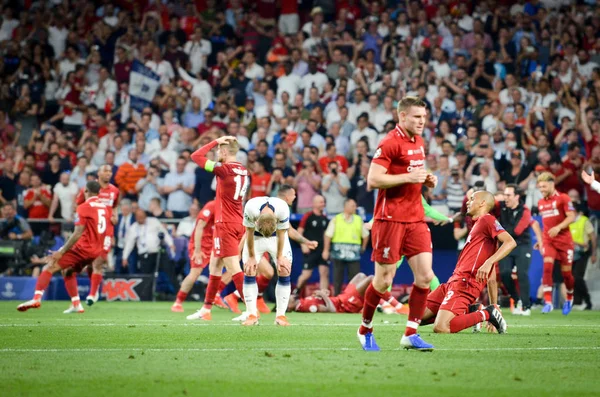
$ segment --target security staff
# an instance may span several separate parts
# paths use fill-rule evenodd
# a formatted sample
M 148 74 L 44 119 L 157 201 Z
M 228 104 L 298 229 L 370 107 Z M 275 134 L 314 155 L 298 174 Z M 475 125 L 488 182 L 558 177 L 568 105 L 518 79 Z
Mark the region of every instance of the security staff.
M 530 286 L 528 273 L 531 261 L 532 249 L 532 243 L 530 233 L 530 227 L 532 227 L 539 241 L 541 241 L 541 233 L 538 222 L 533 220 L 530 211 L 524 204 L 524 197 L 516 184 L 510 184 L 505 187 L 504 193 L 505 201 L 500 204 L 500 223 L 505 229 L 517 242 L 517 246 L 508 256 L 501 260 L 499 264 L 501 280 L 508 290 L 509 294 L 517 304 L 512 314 L 529 316 L 531 313 L 530 290 Z M 512 270 L 516 266 L 519 286 L 519 292 L 517 292 L 515 281 L 512 277 Z
M 351 199 L 347 199 L 344 204 L 344 211 L 333 218 L 330 222 L 325 233 L 324 246 L 322 257 L 325 260 L 329 260 L 330 255 L 333 260 L 334 276 L 333 274 L 334 294 L 338 295 L 341 293 L 345 270 L 348 269 L 348 280 L 351 280 L 360 270 L 360 256 L 365 250 L 368 243 L 368 237 L 369 233 L 363 226 L 363 221 L 361 217 L 356 214 L 357 206 L 355 201 Z

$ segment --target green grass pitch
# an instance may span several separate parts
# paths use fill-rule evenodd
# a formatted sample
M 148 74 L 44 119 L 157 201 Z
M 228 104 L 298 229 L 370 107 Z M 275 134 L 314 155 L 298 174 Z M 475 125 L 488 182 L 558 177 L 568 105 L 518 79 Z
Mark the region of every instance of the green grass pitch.
M 291 327 L 284 328 L 273 326 L 274 314 L 263 315 L 259 327 L 246 328 L 232 322 L 232 314 L 215 307 L 211 323 L 190 322 L 184 318 L 200 305 L 186 302 L 184 314 L 171 314 L 168 303 L 99 303 L 82 314 L 62 315 L 68 302 L 44 302 L 42 309 L 21 313 L 15 310 L 17 302 L 1 302 L 0 310 L 0 395 L 5 396 L 225 396 L 464 396 L 600 396 L 598 373 L 600 366 L 600 312 L 575 312 L 565 318 L 559 311 L 543 316 L 537 312 L 531 318 L 517 318 L 507 315 L 508 333 L 504 335 L 482 333 L 474 335 L 468 330 L 456 335 L 434 335 L 430 326 L 420 328 L 424 339 L 436 345 L 436 351 L 429 353 L 399 350 L 399 340 L 406 317 L 376 313 L 375 330 L 382 353 L 366 353 L 361 350 L 355 335 L 360 319 L 359 315 L 324 314 L 290 314 Z

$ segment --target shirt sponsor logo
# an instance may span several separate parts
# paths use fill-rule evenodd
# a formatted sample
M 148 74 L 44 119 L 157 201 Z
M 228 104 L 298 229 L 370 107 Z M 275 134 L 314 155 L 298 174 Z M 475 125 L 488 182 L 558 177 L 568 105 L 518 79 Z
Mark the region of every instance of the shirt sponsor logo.
M 418 169 L 424 168 L 425 162 L 425 160 L 421 160 L 423 159 L 419 160 L 410 160 L 409 165 L 407 168 L 407 172 L 411 172 Z

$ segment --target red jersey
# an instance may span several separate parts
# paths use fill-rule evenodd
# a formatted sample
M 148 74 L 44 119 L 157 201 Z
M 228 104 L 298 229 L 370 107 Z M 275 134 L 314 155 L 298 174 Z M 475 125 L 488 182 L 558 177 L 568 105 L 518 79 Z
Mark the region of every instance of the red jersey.
M 538 201 L 538 207 L 539 213 L 542 218 L 543 228 L 543 234 L 544 246 L 547 242 L 551 242 L 553 246 L 572 246 L 573 242 L 571 233 L 569 228 L 565 228 L 560 231 L 556 237 L 552 238 L 548 237 L 548 231 L 562 222 L 566 219 L 566 213 L 575 211 L 574 207 L 568 195 L 556 191 L 547 198 L 543 198 Z
M 312 296 L 300 299 L 299 298 L 295 311 L 297 312 L 314 313 L 318 312 L 319 305 L 326 306 L 325 301 L 321 297 Z M 340 299 L 337 297 L 329 297 L 335 307 L 337 313 L 344 313 L 344 311 Z
M 212 249 L 213 241 L 214 220 L 215 200 L 208 202 L 201 210 L 198 215 L 189 241 L 188 250 L 190 252 L 194 252 L 195 248 L 195 231 L 197 222 L 201 220 L 205 222 L 206 224 L 203 231 L 201 242 L 201 251 L 205 256 L 210 257 Z
M 267 173 L 260 175 L 253 173 L 251 176 L 250 187 L 251 185 L 251 198 L 267 196 L 267 190 L 269 182 L 271 178 L 271 174 Z
M 97 196 L 91 197 L 82 204 L 77 207 L 75 219 L 75 226 L 83 225 L 85 229 L 81 237 L 73 247 L 89 254 L 90 257 L 99 256 L 110 250 L 111 240 L 107 233 L 111 224 L 110 219 L 112 215 L 112 209 L 104 204 Z
M 334 159 L 330 159 L 327 155 L 318 160 L 323 174 L 330 174 L 329 165 L 330 162 L 337 162 L 339 171 L 345 173 L 348 168 L 348 162 L 345 157 L 340 155 L 336 155 Z
M 45 205 L 38 197 L 33 203 L 31 207 L 29 207 L 28 212 L 28 217 L 38 219 L 44 219 L 48 218 L 49 214 L 49 206 Z M 50 190 L 46 187 L 42 185 L 39 189 L 40 191 L 40 196 L 44 196 L 51 200 L 52 198 L 52 194 Z M 24 197 L 25 201 L 33 200 L 35 196 L 34 189 L 28 189 Z
M 100 189 L 98 196 L 97 196 L 105 205 L 114 209 L 117 208 L 119 196 L 119 189 L 114 185 L 109 183 L 106 187 Z M 84 188 L 81 188 L 76 198 L 76 204 L 79 205 L 83 204 L 85 201 Z
M 416 135 L 411 138 L 397 125 L 394 130 L 390 131 L 381 142 L 373 157 L 373 162 L 386 168 L 388 174 L 398 175 L 411 172 L 425 166 L 425 156 L 424 143 L 422 137 Z M 374 211 L 374 218 L 380 220 L 409 223 L 422 222 L 425 216 L 421 200 L 422 184 L 407 183 L 390 188 L 379 190 Z
M 217 178 L 217 184 L 214 223 L 232 223 L 241 224 L 243 216 L 243 207 L 242 203 L 245 196 L 248 185 L 248 171 L 244 166 L 237 162 L 230 163 L 217 163 L 214 168 L 214 172 Z
M 497 235 L 507 232 L 492 214 L 486 214 L 475 221 L 472 229 L 467 238 L 466 243 L 459 256 L 456 267 L 449 281 L 457 281 L 465 278 L 471 283 L 476 283 L 479 287 L 483 288 L 486 283 L 480 283 L 475 280 L 476 274 L 478 270 L 485 262 L 490 257 L 495 253 L 497 246 Z

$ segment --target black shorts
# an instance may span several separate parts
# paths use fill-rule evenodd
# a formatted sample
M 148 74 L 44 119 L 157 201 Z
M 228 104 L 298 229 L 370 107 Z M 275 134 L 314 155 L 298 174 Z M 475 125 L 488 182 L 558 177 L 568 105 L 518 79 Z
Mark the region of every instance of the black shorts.
M 303 269 L 305 270 L 312 270 L 319 266 L 328 266 L 328 262 L 322 258 L 322 250 L 316 250 L 311 252 L 308 254 L 303 254 L 303 262 L 304 260 Z

